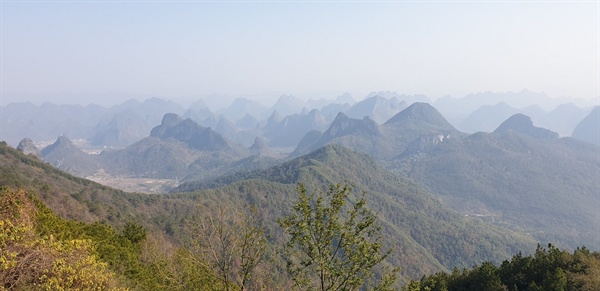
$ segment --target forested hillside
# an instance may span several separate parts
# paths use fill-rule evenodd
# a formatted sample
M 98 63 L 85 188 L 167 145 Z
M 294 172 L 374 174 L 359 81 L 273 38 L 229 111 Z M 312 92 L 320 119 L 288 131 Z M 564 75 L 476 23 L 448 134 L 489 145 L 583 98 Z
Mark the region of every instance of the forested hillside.
M 268 243 L 265 249 L 264 265 L 260 266 L 253 284 L 264 284 L 260 274 L 278 272 L 277 280 L 268 284 L 289 284 L 280 250 L 286 238 L 276 220 L 291 213 L 297 195 L 296 188 L 298 183 L 302 183 L 311 191 L 323 191 L 327 184 L 349 181 L 357 191 L 352 192 L 348 199 L 357 200 L 361 191 L 365 191 L 369 209 L 373 209 L 381 228 L 383 245 L 394 251 L 384 260 L 384 265 L 400 268 L 400 282 L 427 274 L 471 267 L 484 261 L 490 261 L 497 264 L 516 253 L 534 248 L 535 240 L 529 235 L 493 225 L 474 217 L 465 217 L 446 207 L 430 193 L 407 179 L 383 169 L 370 156 L 357 153 L 337 145 L 328 145 L 309 154 L 263 170 L 247 171 L 203 183 L 190 183 L 182 185 L 179 189 L 188 193 L 149 195 L 122 192 L 63 172 L 33 156 L 28 156 L 4 144 L 0 144 L 0 186 L 9 187 L 4 193 L 20 193 L 37 202 L 36 207 L 43 210 L 46 205 L 60 216 L 52 219 L 50 230 L 38 230 L 39 240 L 63 237 L 68 241 L 75 239 L 94 239 L 98 233 L 115 239 L 91 244 L 84 254 L 97 254 L 101 267 L 104 262 L 110 267 L 105 270 L 122 286 L 172 286 L 173 282 L 146 281 L 151 277 L 159 281 L 168 279 L 150 274 L 160 268 L 147 263 L 168 264 L 173 272 L 191 267 L 184 258 L 203 259 L 198 253 L 187 253 L 199 238 L 190 231 L 189 222 L 204 218 L 223 217 L 223 213 L 233 212 L 258 221 Z M 116 247 L 102 245 L 107 242 L 131 244 L 124 251 L 132 253 L 124 267 L 107 253 L 102 256 L 101 251 Z M 122 240 L 126 233 L 134 230 L 143 230 L 147 237 L 136 246 Z M 207 268 L 197 280 L 188 284 L 203 284 L 219 276 Z M 50 213 L 46 210 L 31 213 Z M 88 227 L 80 222 L 93 223 Z M 242 220 L 233 225 L 244 225 Z
M 424 276 L 419 280 L 412 281 L 403 289 L 407 291 L 433 290 L 509 290 L 513 291 L 522 290 L 534 291 L 539 290 L 597 290 L 600 285 L 600 253 L 591 251 L 584 247 L 578 248 L 572 253 L 556 248 L 550 243 L 547 248 L 538 246 L 534 254 L 525 256 L 520 253 L 505 261 L 501 265 L 497 266 L 489 262 L 485 262 L 470 269 L 456 269 L 451 273 L 439 273 L 428 276 Z
M 600 238 L 596 230 L 600 228 L 600 187 L 598 174 L 600 170 L 600 148 L 568 138 L 546 139 L 536 138 L 510 130 L 506 132 L 490 133 L 477 133 L 463 139 L 449 139 L 404 153 L 391 162 L 391 167 L 400 173 L 409 177 L 441 197 L 445 204 L 466 215 L 475 216 L 531 234 L 543 243 L 556 243 L 559 247 L 574 248 L 583 244 L 595 250 L 600 248 Z
M 394 250 L 386 264 L 402 267 L 401 274 L 404 279 L 426 273 L 447 270 L 457 267 L 467 267 L 483 260 L 498 262 L 519 251 L 534 245 L 534 241 L 527 236 L 488 225 L 476 219 L 463 217 L 446 208 L 428 193 L 409 181 L 383 170 L 370 158 L 338 146 L 328 146 L 306 156 L 266 170 L 259 175 L 236 179 L 225 185 L 190 193 L 159 195 L 146 195 L 122 192 L 64 173 L 30 156 L 26 156 L 12 148 L 2 144 L 0 185 L 23 189 L 36 196 L 62 217 L 81 221 L 105 223 L 120 230 L 130 222 L 146 227 L 149 234 L 176 246 L 180 246 L 188 239 L 185 229 L 186 221 L 203 211 L 204 215 L 215 216 L 218 209 L 242 211 L 251 206 L 255 208 L 269 237 L 270 247 L 273 251 L 283 244 L 282 232 L 275 220 L 289 214 L 296 196 L 296 182 L 306 183 L 308 189 L 319 189 L 331 182 L 347 180 L 352 182 L 358 191 L 352 197 L 362 190 L 367 192 L 368 206 L 377 213 L 384 235 L 384 243 Z M 273 265 L 281 261 L 272 256 Z

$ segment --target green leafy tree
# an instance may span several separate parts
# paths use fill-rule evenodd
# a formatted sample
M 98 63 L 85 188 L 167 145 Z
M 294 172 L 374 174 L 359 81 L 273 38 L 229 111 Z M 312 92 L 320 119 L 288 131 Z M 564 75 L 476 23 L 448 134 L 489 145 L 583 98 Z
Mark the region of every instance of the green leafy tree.
M 412 281 L 402 289 L 409 291 L 420 290 L 508 290 L 512 291 L 525 290 L 529 291 L 544 290 L 597 290 L 600 285 L 600 253 L 596 252 L 592 253 L 584 247 L 578 248 L 571 254 L 566 251 L 562 251 L 549 243 L 547 249 L 539 245 L 533 255 L 524 256 L 520 253 L 505 261 L 498 268 L 488 261 L 470 270 L 466 269 L 461 272 L 455 271 L 451 274 L 441 273 L 425 276 L 418 281 Z
M 355 290 L 368 285 L 374 276 L 374 267 L 379 264 L 389 255 L 391 251 L 382 251 L 380 228 L 376 223 L 376 217 L 366 206 L 365 192 L 356 202 L 348 203 L 352 190 L 351 186 L 346 184 L 331 185 L 325 194 L 318 192 L 309 194 L 303 184 L 298 184 L 297 190 L 299 197 L 293 208 L 294 212 L 288 216 L 279 220 L 279 224 L 290 237 L 285 246 L 285 252 L 288 271 L 297 286 L 303 289 L 334 290 Z M 380 279 L 377 289 L 387 289 L 395 280 L 397 269 Z

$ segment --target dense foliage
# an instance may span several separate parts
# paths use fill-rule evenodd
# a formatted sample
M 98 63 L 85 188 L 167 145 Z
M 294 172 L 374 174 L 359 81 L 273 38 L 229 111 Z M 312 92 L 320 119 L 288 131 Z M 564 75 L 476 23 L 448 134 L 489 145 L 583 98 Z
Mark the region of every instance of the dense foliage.
M 188 250 L 179 248 L 165 250 L 164 245 L 167 241 L 153 237 L 148 242 L 146 230 L 139 225 L 128 223 L 120 232 L 108 225 L 100 223 L 88 224 L 58 217 L 41 202 L 23 190 L 0 188 L 0 276 L 1 288 L 13 290 L 96 290 L 113 289 L 166 290 L 219 289 L 220 284 L 213 272 L 200 258 L 194 258 Z
M 299 183 L 297 191 L 299 195 L 292 214 L 279 221 L 284 230 L 289 236 L 289 240 L 285 246 L 287 268 L 297 287 L 321 290 L 355 290 L 362 286 L 366 286 L 367 282 L 374 274 L 373 268 L 384 260 L 392 252 L 382 250 L 380 228 L 376 222 L 376 218 L 366 206 L 366 201 L 364 197 L 348 205 L 347 200 L 352 190 L 351 186 L 338 184 L 330 186 L 326 193 L 309 193 L 303 185 Z M 388 289 L 395 279 L 395 273 L 384 276 L 377 288 L 382 289 Z
M 529 256 L 524 256 L 520 253 L 505 261 L 499 266 L 486 262 L 471 269 L 460 270 L 456 269 L 451 273 L 439 273 L 428 276 L 423 276 L 421 280 L 412 281 L 403 289 L 408 291 L 427 290 L 433 291 L 452 290 L 529 290 L 533 291 L 544 290 L 597 290 L 600 285 L 600 253 L 590 251 L 584 247 L 578 248 L 572 253 L 557 248 L 550 244 L 546 248 L 538 246 L 534 254 Z
M 41 215 L 31 198 L 22 190 L 10 190 L 0 188 L 0 283 L 0 289 L 23 290 L 34 288 L 42 290 L 87 289 L 103 289 L 115 287 L 117 276 L 114 272 L 107 268 L 108 264 L 99 258 L 99 250 L 93 239 L 87 239 L 82 236 L 63 238 L 72 228 L 51 227 L 51 232 L 47 231 L 51 222 L 64 222 L 48 213 Z M 40 229 L 39 225 L 43 225 L 44 230 Z

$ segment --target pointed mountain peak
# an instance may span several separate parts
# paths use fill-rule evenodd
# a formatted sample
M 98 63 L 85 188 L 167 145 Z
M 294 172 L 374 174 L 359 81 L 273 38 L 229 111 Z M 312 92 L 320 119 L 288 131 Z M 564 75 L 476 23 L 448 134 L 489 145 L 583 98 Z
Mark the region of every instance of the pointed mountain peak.
M 572 137 L 580 140 L 589 142 L 600 146 L 600 106 L 596 106 L 589 114 L 580 121 L 573 131 Z
M 289 107 L 291 106 L 296 107 L 299 109 L 303 107 L 305 103 L 305 102 L 301 99 L 292 95 L 281 95 L 278 99 L 273 107 L 275 110 L 279 110 L 281 108 Z
M 161 125 L 172 126 L 173 126 L 183 121 L 181 117 L 178 115 L 174 113 L 166 113 L 163 117 L 161 124 Z
M 279 111 L 283 116 L 285 116 L 300 112 L 302 108 L 306 105 L 304 101 L 297 97 L 290 95 L 281 95 L 277 101 L 271 109 Z
M 513 115 L 501 124 L 493 133 L 503 133 L 509 131 L 513 131 L 521 133 L 536 138 L 546 138 L 550 139 L 554 138 L 558 138 L 558 133 L 554 132 L 550 130 L 534 126 L 532 121 L 530 117 L 520 113 L 518 113 Z
M 168 130 L 174 127 L 182 122 L 183 120 L 180 116 L 174 113 L 166 113 L 163 117 L 163 118 L 160 125 L 155 127 L 151 130 L 150 136 L 162 138 Z
M 255 152 L 259 153 L 267 149 L 268 149 L 267 141 L 262 137 L 257 136 L 255 139 L 254 144 L 249 148 L 254 152 Z
M 338 103 L 347 103 L 351 105 L 355 103 L 356 102 L 353 98 L 351 94 L 347 93 L 344 93 L 336 98 L 335 102 Z
M 347 135 L 355 132 L 364 133 L 371 135 L 377 135 L 380 133 L 378 125 L 376 122 L 365 116 L 362 120 L 350 118 L 344 114 L 345 113 L 340 112 L 330 126 L 324 133 L 323 136 L 329 139 L 330 138 Z
M 202 150 L 214 150 L 227 149 L 231 148 L 227 140 L 224 139 L 221 135 L 214 131 L 209 126 L 208 128 L 201 126 L 190 118 L 183 120 L 178 115 L 170 113 L 171 114 L 165 114 L 163 121 L 160 125 L 152 129 L 151 134 L 152 137 L 157 137 L 163 140 L 175 139 L 186 144 L 192 148 Z M 231 123 L 225 117 L 220 119 L 218 126 L 222 123 Z
M 99 169 L 93 156 L 87 154 L 80 149 L 69 139 L 65 136 L 61 135 L 57 139 L 55 143 L 44 148 L 41 152 L 44 161 L 49 163 L 62 170 L 81 176 L 86 176 L 95 172 Z
M 427 103 L 419 102 L 415 102 L 408 107 L 397 114 L 388 120 L 385 124 L 386 125 L 408 121 L 414 121 L 423 122 L 435 125 L 443 128 L 454 129 L 454 128 L 434 107 Z
M 338 122 L 342 122 L 342 121 L 350 119 L 347 115 L 342 112 L 339 112 L 336 116 L 336 117 L 333 122 L 334 123 Z
M 45 156 L 52 152 L 59 150 L 65 149 L 67 150 L 78 149 L 73 143 L 70 139 L 63 135 L 60 135 L 54 143 L 44 148 L 41 152 L 42 156 Z
M 20 142 L 17 147 L 17 150 L 27 155 L 33 155 L 37 157 L 41 157 L 41 154 L 39 150 L 34 144 L 32 140 L 28 138 L 23 138 Z
M 63 135 L 60 135 L 57 139 L 54 144 L 57 144 L 63 146 L 69 146 L 73 145 L 73 142 L 67 137 Z
M 529 128 L 534 126 L 532 121 L 530 117 L 526 115 L 520 113 L 516 113 L 518 114 L 515 114 L 510 117 L 500 125 L 496 131 L 505 131 L 509 129 Z
M 265 126 L 264 124 L 264 128 L 268 130 L 269 129 L 275 128 L 283 119 L 283 118 L 276 109 L 275 109 L 267 120 Z

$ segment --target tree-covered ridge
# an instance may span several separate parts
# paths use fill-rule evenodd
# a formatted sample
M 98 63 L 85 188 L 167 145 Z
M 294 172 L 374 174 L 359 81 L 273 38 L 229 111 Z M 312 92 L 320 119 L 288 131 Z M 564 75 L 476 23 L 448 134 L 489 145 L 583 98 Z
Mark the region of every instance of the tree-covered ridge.
M 565 248 L 574 248 L 583 244 L 594 250 L 600 249 L 600 238 L 595 234 L 600 226 L 600 214 L 597 209 L 600 202 L 598 175 L 600 168 L 600 148 L 571 138 L 551 139 L 539 139 L 510 130 L 498 133 L 476 133 L 464 139 L 448 139 L 397 157 L 389 163 L 398 173 L 409 177 L 442 198 L 445 204 L 465 215 L 476 216 L 531 234 L 544 244 L 551 242 Z
M 403 288 L 408 291 L 426 290 L 430 291 L 455 290 L 528 290 L 532 291 L 545 290 L 598 290 L 600 283 L 600 252 L 590 252 L 586 247 L 578 248 L 572 253 L 557 248 L 549 244 L 547 249 L 538 245 L 534 255 L 524 256 L 520 253 L 505 261 L 498 267 L 488 261 L 472 268 L 462 270 L 456 269 L 451 273 L 439 273 L 423 277 L 419 280 L 412 281 Z
M 351 182 L 356 188 L 366 192 L 370 207 L 377 213 L 377 218 L 382 221 L 382 230 L 386 243 L 398 246 L 398 250 L 387 259 L 394 264 L 409 262 L 401 271 L 404 277 L 419 274 L 469 266 L 485 260 L 500 262 L 520 250 L 532 248 L 536 244 L 529 236 L 488 225 L 474 218 L 463 217 L 444 206 L 428 192 L 409 180 L 383 169 L 370 156 L 355 152 L 338 145 L 328 145 L 306 155 L 264 170 L 236 174 L 220 178 L 211 183 L 195 184 L 187 184 L 189 191 L 200 188 L 196 193 L 202 197 L 209 193 L 223 193 L 216 196 L 220 203 L 231 203 L 226 201 L 252 201 L 267 211 L 272 218 L 287 215 L 294 199 L 294 189 L 297 183 L 302 183 L 310 190 L 318 189 L 325 190 L 322 186 L 346 180 Z M 359 199 L 353 194 L 350 199 Z
M 455 267 L 467 267 L 486 260 L 499 262 L 524 249 L 531 249 L 536 243 L 526 235 L 491 226 L 475 219 L 464 217 L 445 207 L 428 192 L 408 180 L 383 169 L 369 156 L 351 151 L 340 146 L 330 145 L 301 158 L 265 171 L 267 175 L 249 176 L 226 183 L 214 188 L 188 193 L 157 195 L 145 195 L 118 191 L 87 180 L 74 177 L 7 146 L 0 147 L 5 153 L 0 155 L 0 185 L 24 188 L 41 199 L 45 204 L 63 218 L 89 222 L 102 222 L 121 230 L 129 221 L 144 226 L 152 236 L 163 238 L 170 244 L 181 246 L 187 234 L 182 231 L 187 220 L 200 212 L 197 205 L 210 210 L 241 211 L 249 205 L 254 206 L 260 215 L 272 246 L 280 244 L 282 231 L 276 222 L 277 218 L 288 215 L 297 196 L 295 189 L 298 182 L 304 183 L 309 191 L 346 180 L 351 181 L 357 189 L 366 191 L 369 204 L 381 222 L 385 244 L 396 246 L 397 250 L 386 260 L 393 265 L 402 265 L 401 279 L 410 278 L 426 273 L 449 270 Z M 204 215 L 214 215 L 211 211 Z
M 143 227 L 129 223 L 119 231 L 110 226 L 100 223 L 89 224 L 63 219 L 57 216 L 35 197 L 20 189 L 0 188 L 0 289 L 19 290 L 62 290 L 85 289 L 118 290 L 263 290 L 283 288 L 290 285 L 284 274 L 277 272 L 277 262 L 269 255 L 265 256 L 264 239 L 260 238 L 265 228 L 256 224 L 257 220 L 244 218 L 241 224 L 210 210 L 211 215 L 201 217 L 208 225 L 191 219 L 188 223 L 196 235 L 188 237 L 199 243 L 198 248 L 165 246 L 166 240 L 147 234 Z M 600 254 L 583 248 L 575 250 L 572 254 L 549 245 L 547 250 L 538 246 L 534 255 L 524 256 L 520 253 L 498 266 L 487 262 L 473 268 L 460 271 L 456 268 L 451 274 L 439 273 L 423 277 L 406 285 L 404 290 L 595 290 L 600 283 Z M 326 217 L 337 212 L 318 208 L 313 209 L 302 200 L 303 189 L 295 208 L 297 214 L 305 213 L 318 219 L 324 214 L 323 226 L 330 224 Z M 216 237 L 215 245 L 225 242 L 223 252 L 218 253 L 219 258 L 234 258 L 223 270 L 218 264 L 219 260 L 211 262 L 210 252 L 215 250 L 201 244 Z M 335 246 L 342 241 L 335 238 L 338 227 L 353 229 L 352 222 L 347 221 L 331 229 L 333 236 L 325 238 Z M 344 193 L 341 200 L 334 198 L 330 203 L 334 210 L 348 197 L 346 190 L 332 185 L 334 193 Z M 366 214 L 366 220 L 358 219 L 354 225 L 360 229 L 375 221 Z M 357 200 L 353 207 L 360 216 L 365 200 Z M 300 223 L 287 219 L 285 227 L 305 227 L 304 223 Z M 343 279 L 346 272 L 338 274 L 335 263 L 329 272 Z M 353 238 L 349 240 L 367 248 L 371 252 L 371 246 Z M 369 272 L 370 265 L 360 263 L 360 272 Z M 345 219 L 352 219 L 355 213 L 351 209 Z M 350 238 L 351 233 L 340 232 L 342 238 Z M 240 266 L 236 254 L 244 255 Z M 320 221 L 306 222 L 319 227 Z M 377 248 L 385 241 L 376 240 Z M 230 235 L 242 235 L 231 240 Z M 236 280 L 241 273 L 245 279 Z M 239 244 L 229 247 L 230 242 Z M 268 266 L 256 268 L 260 264 Z

